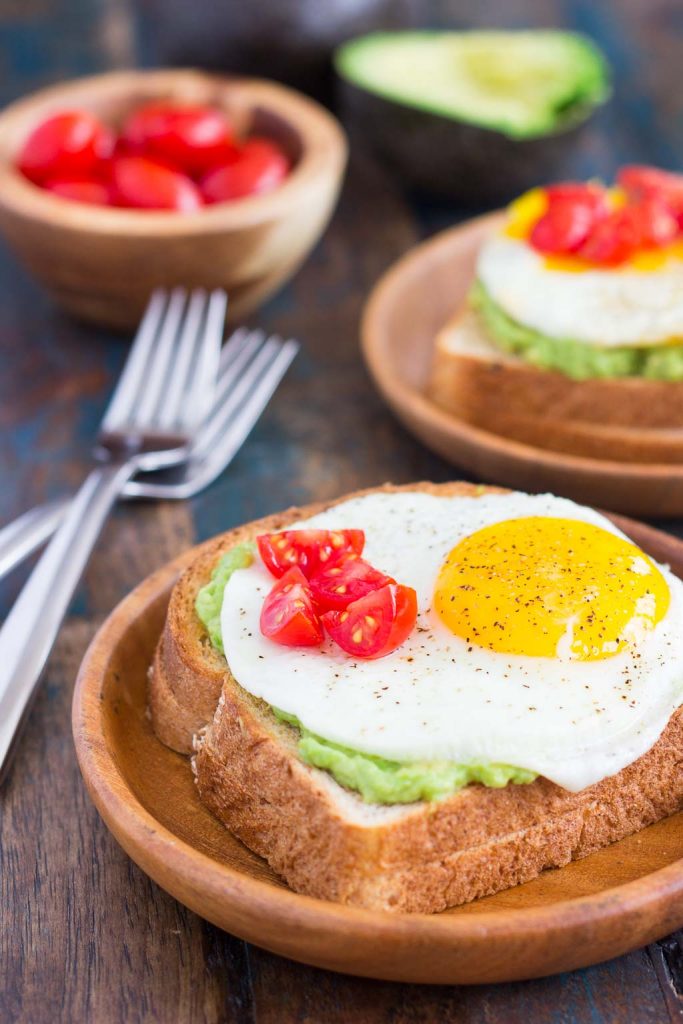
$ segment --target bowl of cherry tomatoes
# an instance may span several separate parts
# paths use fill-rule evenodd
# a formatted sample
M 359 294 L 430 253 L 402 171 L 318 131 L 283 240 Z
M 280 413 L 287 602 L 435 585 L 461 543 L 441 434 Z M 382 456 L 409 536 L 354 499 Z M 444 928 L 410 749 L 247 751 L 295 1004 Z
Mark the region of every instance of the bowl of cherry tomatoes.
M 52 87 L 10 105 L 0 115 L 0 228 L 14 252 L 64 310 L 84 320 L 120 330 L 136 325 L 155 286 L 222 287 L 229 293 L 229 317 L 240 319 L 293 275 L 324 230 L 336 202 L 346 162 L 346 139 L 337 121 L 320 105 L 289 88 L 264 80 L 210 75 L 190 69 L 109 73 Z

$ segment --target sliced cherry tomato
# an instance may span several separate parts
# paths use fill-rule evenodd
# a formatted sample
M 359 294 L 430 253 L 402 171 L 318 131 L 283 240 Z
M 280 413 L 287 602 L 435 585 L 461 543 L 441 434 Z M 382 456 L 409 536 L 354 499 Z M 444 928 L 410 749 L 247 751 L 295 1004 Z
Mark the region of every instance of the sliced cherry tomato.
M 281 577 L 291 566 L 297 566 L 308 579 L 323 567 L 351 553 L 361 554 L 366 539 L 362 530 L 350 529 L 336 531 L 317 529 L 302 529 L 259 535 L 257 541 L 260 554 L 267 569 L 276 577 Z
M 286 176 L 290 167 L 289 160 L 279 146 L 275 143 L 263 138 L 253 137 L 246 142 L 234 160 L 209 172 L 202 182 L 202 192 L 207 203 L 218 203 L 270 191 L 279 185 Z
M 333 610 L 322 614 L 321 620 L 332 639 L 347 653 L 357 658 L 374 659 L 382 657 L 392 652 L 404 642 L 415 626 L 417 614 L 417 602 L 416 593 L 412 588 L 394 583 L 390 583 L 379 589 L 371 592 L 350 604 L 343 610 Z
M 103 182 L 92 179 L 58 179 L 46 181 L 44 188 L 63 198 L 83 203 L 95 205 L 107 205 L 110 201 L 110 190 Z
M 112 162 L 112 181 L 118 205 L 144 209 L 171 210 L 187 212 L 199 209 L 202 205 L 201 194 L 190 178 L 162 163 L 143 157 L 119 157 Z
M 310 580 L 312 593 L 317 607 L 322 611 L 345 608 L 353 602 L 369 593 L 395 581 L 390 577 L 376 569 L 356 554 L 349 554 L 313 575 Z
M 547 212 L 537 221 L 530 236 L 531 245 L 537 250 L 546 253 L 570 253 L 576 251 L 588 237 L 596 219 L 596 212 L 590 204 L 570 198 L 558 198 L 549 205 Z
M 68 111 L 50 117 L 37 126 L 24 143 L 17 162 L 20 171 L 34 183 L 41 184 L 50 178 L 76 178 L 90 175 L 102 161 L 108 160 L 113 150 L 114 134 L 93 115 L 85 111 Z
M 132 151 L 166 160 L 191 175 L 201 175 L 216 165 L 225 163 L 237 155 L 237 151 L 230 122 L 224 112 L 215 108 L 198 105 L 182 105 L 165 102 L 152 102 L 144 105 L 133 112 L 125 122 L 122 133 L 123 143 Z
M 642 229 L 638 215 L 632 207 L 627 206 L 613 211 L 603 220 L 596 225 L 578 253 L 581 259 L 601 265 L 612 266 L 625 262 L 642 246 Z
M 567 201 L 579 203 L 587 206 L 596 213 L 605 215 L 608 211 L 606 191 L 603 186 L 590 182 L 560 182 L 546 187 L 545 192 L 550 207 L 557 201 Z
M 630 198 L 638 201 L 648 197 L 657 197 L 665 202 L 677 220 L 679 228 L 683 229 L 683 175 L 648 166 L 636 165 L 632 165 L 622 168 L 617 177 L 617 182 Z
M 274 585 L 264 601 L 260 618 L 260 628 L 263 635 L 277 643 L 287 646 L 317 646 L 323 641 L 323 629 L 315 609 L 309 583 L 299 568 L 293 566 Z
M 677 236 L 679 232 L 679 224 L 676 216 L 664 197 L 652 194 L 643 197 L 638 203 L 631 207 L 635 221 L 641 237 L 641 247 L 660 247 L 671 243 Z

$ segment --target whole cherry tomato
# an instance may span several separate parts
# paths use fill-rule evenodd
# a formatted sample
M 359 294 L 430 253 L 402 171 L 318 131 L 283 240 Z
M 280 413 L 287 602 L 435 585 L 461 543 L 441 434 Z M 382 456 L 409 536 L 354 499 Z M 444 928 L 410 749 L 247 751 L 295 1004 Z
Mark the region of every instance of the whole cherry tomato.
M 317 646 L 323 641 L 323 630 L 314 606 L 309 584 L 299 567 L 292 567 L 275 584 L 267 596 L 262 607 L 260 618 L 260 628 L 263 635 L 277 643 L 287 646 Z
M 66 111 L 48 118 L 35 128 L 24 143 L 17 162 L 19 170 L 34 183 L 42 184 L 51 178 L 77 178 L 90 176 L 103 161 L 108 160 L 113 150 L 114 134 L 93 115 L 85 111 Z
M 55 179 L 47 181 L 44 185 L 45 189 L 63 198 L 83 203 L 95 205 L 108 205 L 110 201 L 110 190 L 103 182 L 93 179 Z
M 226 115 L 219 109 L 197 105 L 182 105 L 165 102 L 155 102 L 144 105 L 133 112 L 125 122 L 122 133 L 122 141 L 130 151 L 163 159 L 191 175 L 201 175 L 216 165 L 225 163 L 236 156 L 237 148 L 234 142 L 231 125 Z
M 201 194 L 189 177 L 163 163 L 144 157 L 127 156 L 116 158 L 112 164 L 112 182 L 117 204 L 140 209 L 172 210 L 184 212 L 195 211 L 202 206 Z
M 270 191 L 279 185 L 288 173 L 290 166 L 288 158 L 277 144 L 266 139 L 254 136 L 245 143 L 235 158 L 228 163 L 209 172 L 202 181 L 202 192 L 207 203 L 217 203 L 263 193 Z

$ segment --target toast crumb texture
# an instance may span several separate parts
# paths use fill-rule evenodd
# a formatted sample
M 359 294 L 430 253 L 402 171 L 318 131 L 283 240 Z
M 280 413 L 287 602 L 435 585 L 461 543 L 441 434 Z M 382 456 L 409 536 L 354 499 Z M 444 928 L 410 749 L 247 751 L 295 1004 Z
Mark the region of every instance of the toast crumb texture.
M 367 805 L 355 794 L 343 789 L 326 773 L 305 765 L 297 755 L 298 732 L 275 718 L 267 705 L 242 689 L 231 676 L 224 660 L 211 646 L 194 611 L 194 597 L 225 550 L 264 531 L 277 530 L 330 506 L 326 503 L 288 511 L 224 534 L 206 546 L 173 589 L 165 627 L 150 674 L 149 698 L 155 733 L 164 743 L 187 754 L 195 750 L 194 766 L 200 799 L 229 829 L 267 862 L 293 889 L 316 897 L 377 909 L 410 912 L 436 912 L 530 880 L 546 868 L 562 867 L 683 808 L 683 708 L 673 715 L 664 733 L 648 753 L 621 772 L 575 795 L 544 779 L 496 790 L 473 784 L 439 803 L 392 806 Z M 483 490 L 467 483 L 385 486 L 384 490 L 420 490 L 437 494 L 479 494 Z

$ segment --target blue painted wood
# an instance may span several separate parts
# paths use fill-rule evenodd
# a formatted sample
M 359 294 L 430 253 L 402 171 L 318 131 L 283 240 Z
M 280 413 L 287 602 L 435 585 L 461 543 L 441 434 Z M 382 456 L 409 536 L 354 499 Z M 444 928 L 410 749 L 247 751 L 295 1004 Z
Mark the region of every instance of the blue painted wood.
M 68 735 L 68 678 L 91 621 L 104 614 L 146 572 L 194 534 L 200 538 L 281 507 L 391 480 L 448 479 L 454 471 L 402 431 L 376 396 L 358 357 L 358 321 L 364 297 L 380 273 L 415 241 L 462 218 L 464 211 L 403 193 L 398 182 L 360 153 L 354 153 L 341 205 L 329 231 L 296 279 L 252 319 L 267 329 L 297 336 L 305 346 L 285 382 L 227 474 L 184 509 L 152 506 L 119 509 L 73 606 L 66 655 L 52 668 L 20 756 L 21 781 L 11 818 L 0 813 L 0 934 L 21 937 L 0 960 L 0 1018 L 10 1020 L 90 1020 L 96 1006 L 111 1020 L 174 1020 L 173 1007 L 187 1020 L 383 1024 L 513 1021 L 604 1024 L 682 1019 L 683 959 L 680 935 L 606 965 L 539 982 L 472 989 L 422 989 L 343 978 L 286 962 L 237 942 L 186 912 L 144 879 L 110 840 L 80 790 Z M 0 245 L 0 523 L 34 503 L 75 488 L 87 468 L 89 443 L 125 355 L 126 341 L 63 319 Z M 683 167 L 683 90 L 679 89 L 683 33 L 683 8 L 666 0 L 574 0 L 457 3 L 452 0 L 415 1 L 418 18 L 441 26 L 563 24 L 588 33 L 603 46 L 615 70 L 615 98 L 598 118 L 581 158 L 582 173 L 608 175 L 626 159 Z M 149 4 L 103 0 L 57 0 L 0 8 L 1 102 L 51 81 L 134 62 L 154 64 L 160 58 Z M 95 948 L 83 959 L 71 951 L 79 970 L 55 976 L 54 955 L 68 925 Z M 64 872 L 72 829 L 77 827 L 83 872 Z M 22 580 L 19 572 L 0 588 L 0 614 L 7 608 Z M 27 931 L 26 916 L 45 916 L 44 934 Z M 107 893 L 130 889 L 130 900 L 123 910 Z M 683 522 L 666 526 L 683 536 Z M 59 990 L 59 1003 L 42 998 Z M 157 972 L 175 980 L 164 986 Z

